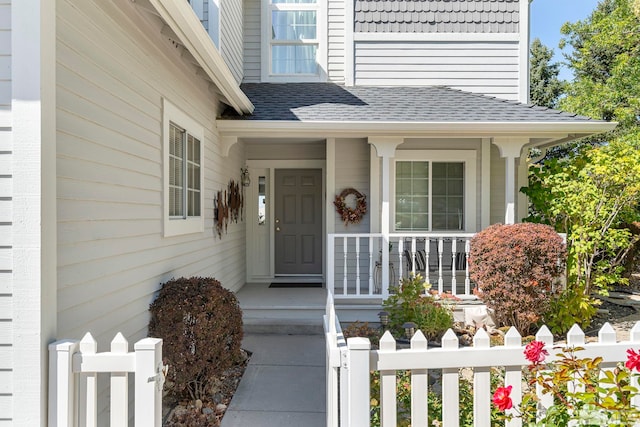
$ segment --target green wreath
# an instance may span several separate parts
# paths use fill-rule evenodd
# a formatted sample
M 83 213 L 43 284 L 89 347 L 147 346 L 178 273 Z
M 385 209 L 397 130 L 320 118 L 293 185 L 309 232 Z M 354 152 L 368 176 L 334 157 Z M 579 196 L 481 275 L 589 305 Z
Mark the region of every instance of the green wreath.
M 337 212 L 341 217 L 346 227 L 350 223 L 354 224 L 359 223 L 367 212 L 366 196 L 353 188 L 345 188 L 340 194 L 336 196 L 334 203 Z M 352 195 L 356 198 L 356 204 L 355 208 L 347 206 L 346 200 L 349 195 Z

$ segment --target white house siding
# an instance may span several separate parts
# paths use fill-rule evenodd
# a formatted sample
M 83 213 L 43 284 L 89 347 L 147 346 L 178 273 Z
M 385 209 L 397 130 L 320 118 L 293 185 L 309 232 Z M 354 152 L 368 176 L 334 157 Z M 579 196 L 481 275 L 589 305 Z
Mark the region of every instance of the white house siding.
M 286 143 L 248 143 L 246 149 L 247 159 L 252 160 L 318 160 L 325 159 L 325 144 L 323 140 L 322 142 Z
M 328 45 L 327 51 L 328 55 L 327 64 L 327 71 L 328 79 L 336 83 L 344 83 L 345 77 L 345 1 L 337 0 L 328 0 L 328 20 L 327 35 Z
M 243 4 L 244 10 L 244 74 L 243 81 L 248 82 L 259 82 L 261 78 L 261 10 L 260 1 L 256 0 L 244 0 Z
M 360 139 L 343 139 L 335 139 L 335 159 L 333 159 L 335 166 L 335 191 L 337 195 L 346 188 L 354 188 L 366 196 L 369 209 L 371 209 L 370 196 L 370 147 L 366 140 Z M 360 223 L 345 225 L 334 209 L 335 233 L 366 233 L 370 231 L 370 222 L 371 214 L 369 211 Z M 342 283 L 344 260 L 341 256 L 335 256 L 335 275 L 334 279 L 337 283 Z M 365 242 L 361 242 L 360 250 L 361 266 L 361 273 L 367 272 L 368 246 Z M 354 284 L 355 274 L 355 260 L 351 259 L 348 267 L 350 282 Z M 343 254 L 343 246 L 341 241 L 336 241 L 336 254 Z M 351 240 L 349 253 L 355 254 L 355 247 Z M 333 201 L 335 195 L 331 194 L 327 196 Z M 368 286 L 363 281 L 362 286 Z
M 128 0 L 59 0 L 57 6 L 57 81 L 58 291 L 58 337 L 78 339 L 90 330 L 103 350 L 119 330 L 133 343 L 147 334 L 148 309 L 160 284 L 174 277 L 197 275 L 215 277 L 226 287 L 236 291 L 244 282 L 244 224 L 231 224 L 220 240 L 213 233 L 213 191 L 223 190 L 231 179 L 238 180 L 244 155 L 242 143 L 233 147 L 229 158 L 222 158 L 213 120 L 218 112 L 218 105 L 206 82 L 196 76 L 196 68 L 181 58 L 181 51 L 160 33 L 162 25 L 155 17 Z M 163 96 L 204 126 L 204 232 L 167 238 L 163 237 L 162 202 L 163 198 L 161 125 Z
M 11 200 L 13 195 L 12 168 L 12 143 L 10 123 L 11 95 L 11 0 L 1 0 L 0 5 L 0 120 L 4 123 L 0 124 L 0 426 L 11 425 L 13 417 L 13 388 L 12 379 L 13 363 L 12 350 L 13 340 L 12 327 L 13 313 L 12 304 L 13 300 L 12 261 L 12 204 Z
M 491 203 L 490 224 L 505 223 L 505 159 L 500 156 L 499 150 L 496 145 L 491 145 L 491 176 L 490 180 L 491 186 Z
M 221 3 L 221 17 L 220 21 L 221 29 L 221 53 L 225 61 L 229 67 L 234 77 L 238 83 L 242 81 L 243 69 L 243 0 L 223 0 Z
M 407 85 L 411 86 L 434 85 L 443 85 L 466 91 L 512 100 L 518 100 L 519 52 L 517 42 L 458 42 L 418 41 L 396 42 L 374 41 L 357 41 L 355 45 L 355 85 Z

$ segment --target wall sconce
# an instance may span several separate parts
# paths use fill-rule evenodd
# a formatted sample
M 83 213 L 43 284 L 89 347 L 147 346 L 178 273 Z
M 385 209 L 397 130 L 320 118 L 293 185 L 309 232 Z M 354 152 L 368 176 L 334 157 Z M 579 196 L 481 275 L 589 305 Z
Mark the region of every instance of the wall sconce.
M 251 183 L 251 181 L 250 176 L 248 171 L 248 167 L 244 167 L 246 168 L 241 168 L 241 183 L 243 187 L 249 187 Z

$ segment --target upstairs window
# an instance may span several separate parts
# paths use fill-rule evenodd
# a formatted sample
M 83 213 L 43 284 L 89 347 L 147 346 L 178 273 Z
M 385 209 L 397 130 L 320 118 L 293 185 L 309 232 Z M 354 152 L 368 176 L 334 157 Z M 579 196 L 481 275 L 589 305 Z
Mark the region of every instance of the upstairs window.
M 270 0 L 265 3 L 264 17 L 265 27 L 269 33 L 264 35 L 263 40 L 268 40 L 268 46 L 263 46 L 263 56 L 264 80 L 297 81 L 318 81 L 324 72 L 322 68 L 323 44 L 321 40 L 325 30 L 321 24 L 322 20 L 320 4 L 321 0 Z
M 202 150 L 203 128 L 187 115 L 164 99 L 163 104 L 163 111 L 164 183 L 164 235 L 169 236 L 203 231 L 203 217 L 202 213 L 203 199 L 202 185 L 203 181 L 203 161 Z

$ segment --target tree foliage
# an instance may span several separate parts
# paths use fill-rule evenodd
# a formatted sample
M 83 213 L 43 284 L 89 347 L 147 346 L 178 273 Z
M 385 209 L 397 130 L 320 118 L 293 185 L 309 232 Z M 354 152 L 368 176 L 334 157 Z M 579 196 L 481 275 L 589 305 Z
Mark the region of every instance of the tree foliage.
M 559 72 L 559 63 L 551 63 L 554 52 L 540 41 L 537 37 L 532 43 L 530 49 L 530 102 L 535 105 L 553 108 L 557 106 L 559 96 L 563 93 L 564 83 L 558 78 Z
M 640 57 L 640 17 L 638 0 L 602 0 L 587 19 L 573 23 L 566 23 L 561 30 L 566 37 L 561 41 L 561 46 L 568 43 L 573 48 L 573 52 L 566 56 L 575 75 L 575 80 L 567 86 L 567 95 L 560 103 L 561 109 L 589 116 L 593 118 L 618 121 L 620 124 L 615 132 L 619 135 L 631 132 L 640 126 Z
M 569 283 L 581 289 L 588 296 L 593 289 L 605 292 L 611 284 L 624 282 L 622 275 L 624 258 L 636 238 L 622 225 L 640 219 L 638 208 L 640 197 L 640 131 L 636 131 L 598 148 L 588 147 L 579 155 L 569 159 L 552 159 L 546 162 L 543 167 L 535 169 L 530 177 L 530 185 L 521 190 L 528 195 L 535 212 L 529 217 L 529 221 L 546 223 L 555 227 L 557 231 L 567 233 Z

